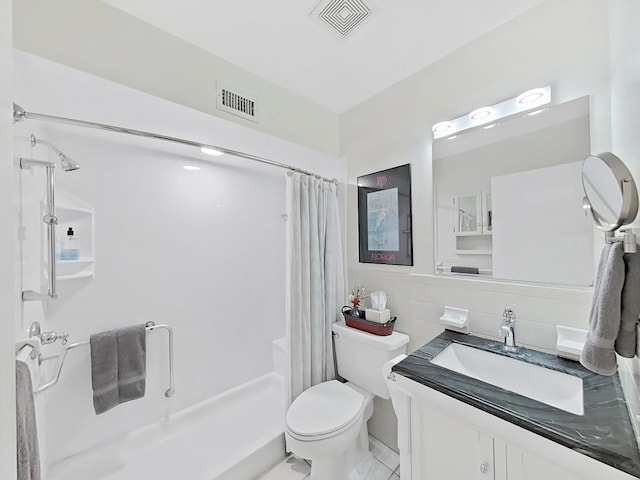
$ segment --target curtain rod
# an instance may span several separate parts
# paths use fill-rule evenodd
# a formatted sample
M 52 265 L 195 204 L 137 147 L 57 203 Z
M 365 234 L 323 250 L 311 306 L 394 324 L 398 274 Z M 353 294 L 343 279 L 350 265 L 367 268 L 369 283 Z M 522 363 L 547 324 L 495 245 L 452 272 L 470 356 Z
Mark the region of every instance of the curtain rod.
M 51 115 L 29 112 L 20 106 L 14 103 L 13 106 L 13 122 L 17 123 L 27 119 L 45 121 L 97 129 L 166 141 L 190 146 L 198 148 L 207 148 L 216 150 L 223 153 L 273 166 L 308 175 L 337 184 L 337 179 L 329 179 L 320 175 L 279 162 L 266 158 L 226 148 L 165 135 L 133 129 L 105 124 L 74 119 Z

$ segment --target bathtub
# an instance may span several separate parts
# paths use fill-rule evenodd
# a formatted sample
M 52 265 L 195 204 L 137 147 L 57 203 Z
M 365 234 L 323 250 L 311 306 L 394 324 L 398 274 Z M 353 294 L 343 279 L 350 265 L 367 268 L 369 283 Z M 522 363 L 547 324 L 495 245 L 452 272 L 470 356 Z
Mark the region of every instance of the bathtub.
M 104 445 L 61 460 L 50 466 L 46 480 L 173 480 L 177 479 L 200 480 L 246 480 L 254 478 L 277 463 L 284 455 L 284 441 L 285 389 L 283 375 L 274 371 L 224 393 L 162 419 L 130 434 L 126 439 Z M 274 357 L 278 347 L 274 341 Z

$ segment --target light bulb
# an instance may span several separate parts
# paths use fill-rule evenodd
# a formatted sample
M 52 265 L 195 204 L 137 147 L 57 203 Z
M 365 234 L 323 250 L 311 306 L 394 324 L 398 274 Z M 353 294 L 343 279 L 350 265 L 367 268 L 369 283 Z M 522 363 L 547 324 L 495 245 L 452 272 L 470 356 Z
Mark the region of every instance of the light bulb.
M 518 104 L 528 104 L 533 103 L 540 99 L 544 96 L 546 92 L 546 88 L 536 88 L 525 92 L 519 95 L 516 99 Z
M 492 115 L 493 111 L 494 110 L 490 107 L 482 107 L 473 111 L 469 114 L 469 118 L 473 120 L 480 120 L 485 119 Z
M 435 133 L 441 133 L 451 128 L 453 124 L 449 121 L 443 121 L 437 123 L 433 125 L 432 130 Z

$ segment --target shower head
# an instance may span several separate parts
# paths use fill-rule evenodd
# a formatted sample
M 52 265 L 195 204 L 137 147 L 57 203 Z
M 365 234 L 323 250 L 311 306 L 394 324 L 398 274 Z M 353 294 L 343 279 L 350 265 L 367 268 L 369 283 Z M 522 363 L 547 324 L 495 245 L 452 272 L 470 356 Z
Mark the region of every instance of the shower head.
M 65 172 L 77 170 L 80 168 L 80 165 L 76 162 L 69 158 L 63 153 L 50 143 L 46 141 L 36 138 L 34 134 L 31 134 L 30 138 L 32 147 L 37 145 L 35 144 L 42 144 L 47 146 L 53 150 L 59 157 L 61 161 L 62 167 Z
M 59 158 L 60 157 L 63 170 L 66 172 L 77 170 L 80 168 L 79 164 L 67 157 L 63 154 L 62 153 L 58 153 Z

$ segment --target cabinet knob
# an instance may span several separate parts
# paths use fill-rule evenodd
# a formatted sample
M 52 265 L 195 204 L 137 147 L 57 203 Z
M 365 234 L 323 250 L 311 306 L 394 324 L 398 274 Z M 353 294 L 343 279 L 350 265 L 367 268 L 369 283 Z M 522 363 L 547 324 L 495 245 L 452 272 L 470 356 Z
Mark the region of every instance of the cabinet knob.
M 487 462 L 483 462 L 480 466 L 480 470 L 482 474 L 486 474 L 489 470 L 489 465 Z

